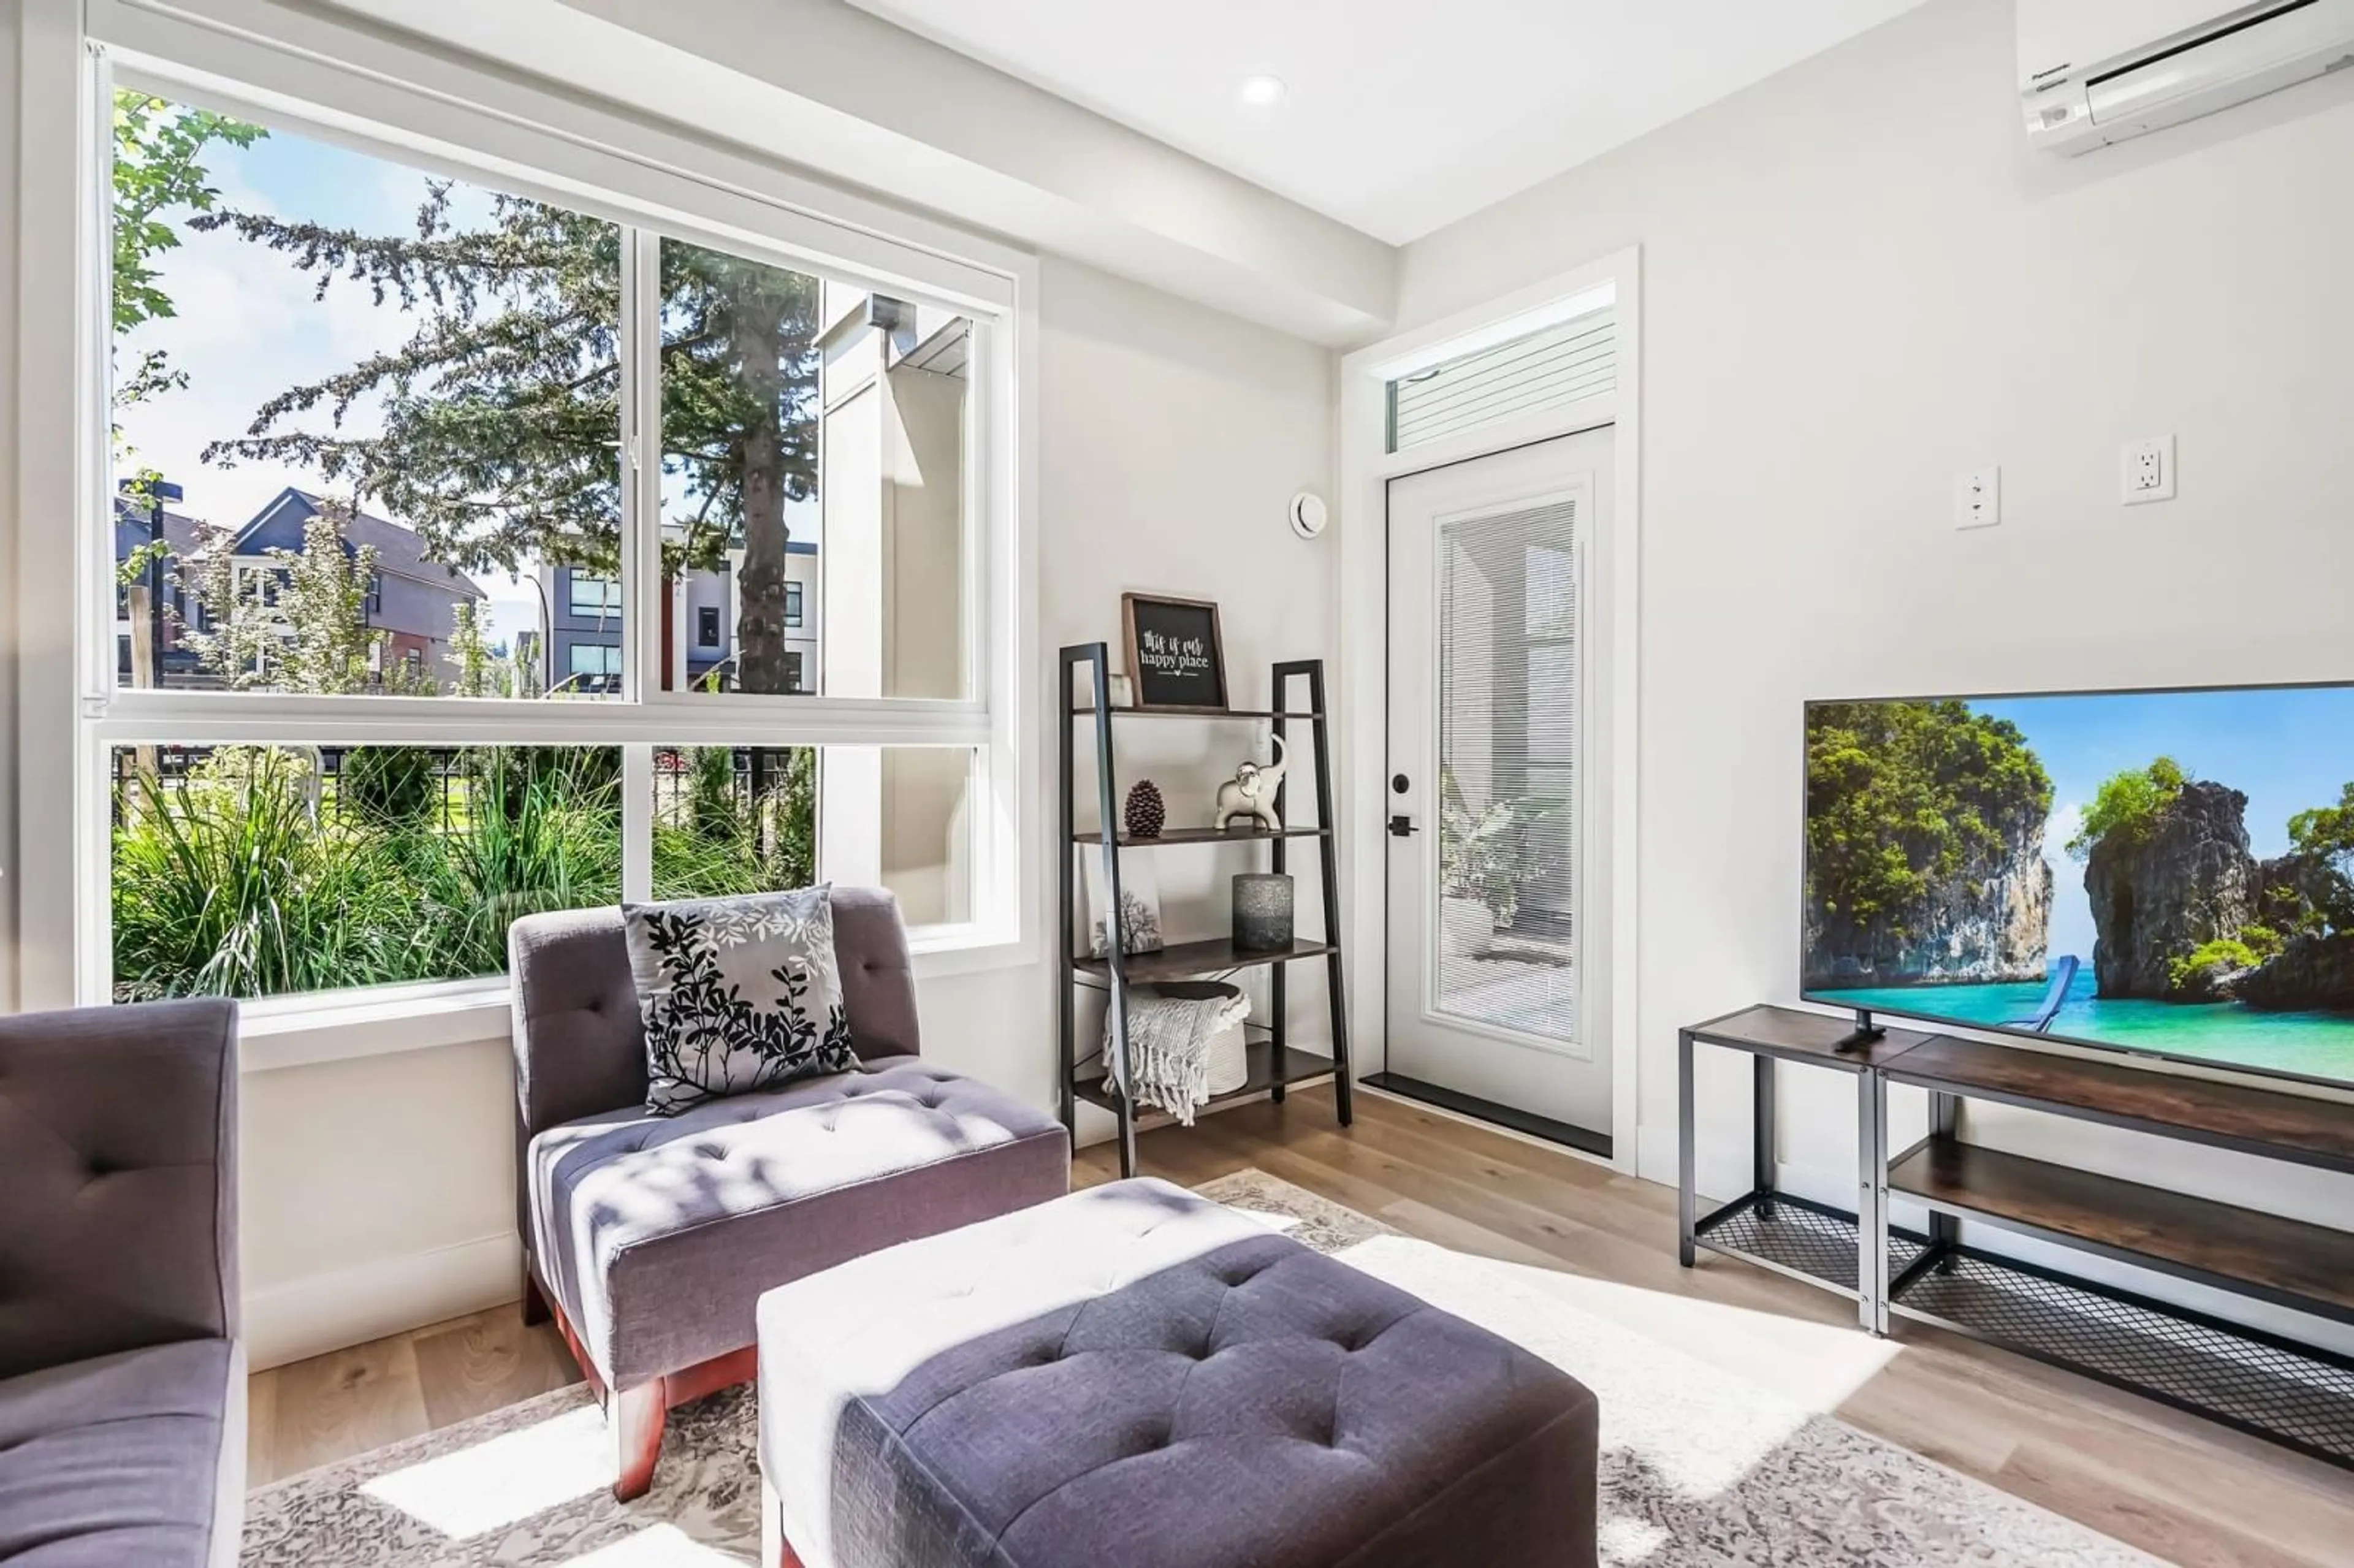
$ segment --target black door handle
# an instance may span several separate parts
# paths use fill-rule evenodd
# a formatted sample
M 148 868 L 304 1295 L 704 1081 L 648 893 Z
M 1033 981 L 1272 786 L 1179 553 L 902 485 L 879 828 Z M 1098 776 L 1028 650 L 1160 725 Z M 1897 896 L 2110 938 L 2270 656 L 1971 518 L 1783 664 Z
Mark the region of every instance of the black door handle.
M 1405 838 L 1419 831 L 1410 816 L 1400 814 L 1390 817 L 1387 830 L 1394 837 Z

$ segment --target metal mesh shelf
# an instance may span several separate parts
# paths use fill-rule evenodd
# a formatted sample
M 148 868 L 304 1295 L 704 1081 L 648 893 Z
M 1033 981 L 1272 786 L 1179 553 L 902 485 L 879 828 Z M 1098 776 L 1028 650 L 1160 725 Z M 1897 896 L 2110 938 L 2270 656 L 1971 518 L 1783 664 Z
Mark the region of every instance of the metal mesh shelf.
M 1899 1313 L 1967 1333 L 2220 1420 L 2338 1463 L 2354 1463 L 2354 1363 L 2147 1300 L 2030 1270 L 1963 1248 L 1904 1285 L 1891 1303 Z
M 1855 1216 L 1783 1193 L 1752 1193 L 1716 1211 L 1695 1228 L 1695 1241 L 1709 1248 L 1757 1262 L 1854 1297 L 1858 1276 L 1859 1232 Z M 1891 1231 L 1890 1263 L 1892 1276 L 1912 1264 L 1925 1249 L 1925 1240 L 1900 1231 Z

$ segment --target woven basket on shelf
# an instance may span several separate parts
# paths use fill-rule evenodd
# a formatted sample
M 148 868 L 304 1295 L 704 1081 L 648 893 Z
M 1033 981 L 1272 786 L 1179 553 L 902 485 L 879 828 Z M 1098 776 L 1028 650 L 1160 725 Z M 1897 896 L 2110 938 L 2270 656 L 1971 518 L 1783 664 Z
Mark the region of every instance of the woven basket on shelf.
M 1242 1087 L 1248 1079 L 1247 1033 L 1245 1022 L 1237 1022 L 1210 1039 L 1207 1051 L 1208 1089 L 1214 1095 L 1228 1093 Z M 1184 1000 L 1208 1000 L 1238 994 L 1238 988 L 1222 982 L 1202 981 L 1198 982 L 1165 982 L 1150 988 L 1161 996 Z

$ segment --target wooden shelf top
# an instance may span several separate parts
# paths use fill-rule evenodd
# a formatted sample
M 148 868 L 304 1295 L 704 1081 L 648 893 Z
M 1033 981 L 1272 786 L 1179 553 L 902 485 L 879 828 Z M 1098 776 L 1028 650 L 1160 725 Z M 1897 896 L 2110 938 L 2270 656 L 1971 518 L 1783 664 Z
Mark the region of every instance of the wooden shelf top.
M 1890 1169 L 1891 1189 L 1970 1216 L 2147 1262 L 2169 1272 L 2217 1276 L 2336 1318 L 2354 1320 L 2354 1233 L 2300 1222 L 1938 1137 Z
M 1237 948 L 1229 938 L 1175 944 L 1159 951 L 1127 955 L 1123 967 L 1129 983 L 1139 984 L 1209 976 L 1238 969 L 1258 967 L 1326 955 L 1338 949 L 1331 944 L 1296 940 L 1289 948 L 1267 950 Z M 1110 970 L 1107 959 L 1083 958 L 1074 959 L 1074 967 L 1082 973 L 1108 976 Z
M 1853 1018 L 1773 1006 L 1758 1006 L 1693 1027 L 1690 1032 L 1700 1041 L 1826 1066 L 1852 1073 L 1881 1065 L 1934 1038 L 1925 1032 L 1885 1027 L 1882 1038 L 1853 1051 L 1840 1051 L 1837 1044 L 1854 1031 Z
M 1288 1086 L 1333 1075 L 1336 1070 L 1333 1059 L 1287 1047 L 1278 1054 L 1270 1040 L 1256 1039 L 1247 1044 L 1248 1075 L 1242 1087 L 1211 1096 L 1205 1104 L 1214 1106 L 1268 1090 L 1279 1084 Z M 1104 1078 L 1077 1081 L 1072 1090 L 1082 1100 L 1117 1112 L 1121 1097 L 1107 1086 Z
M 2233 1148 L 2270 1158 L 2354 1172 L 2354 1104 L 2105 1061 L 1937 1035 L 1912 1048 L 1886 1065 L 1892 1080 Z
M 1254 842 L 1278 839 L 1310 838 L 1324 836 L 1330 830 L 1315 827 L 1293 827 L 1272 832 L 1259 829 L 1224 831 L 1214 828 L 1170 828 L 1150 838 L 1138 838 L 1123 832 L 1118 835 L 1118 844 L 1124 848 L 1146 848 L 1162 844 L 1182 844 Z M 1101 846 L 1101 832 L 1075 832 L 1072 842 L 1077 844 Z

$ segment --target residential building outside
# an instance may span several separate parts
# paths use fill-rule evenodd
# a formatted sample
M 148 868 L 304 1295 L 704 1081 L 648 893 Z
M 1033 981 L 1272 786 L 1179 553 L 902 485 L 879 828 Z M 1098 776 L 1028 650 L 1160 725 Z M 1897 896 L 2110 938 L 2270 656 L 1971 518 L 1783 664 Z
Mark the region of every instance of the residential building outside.
M 410 528 L 366 512 L 356 512 L 345 530 L 347 550 L 372 547 L 376 553 L 376 573 L 364 608 L 366 625 L 388 633 L 387 659 L 407 666 L 411 674 L 446 683 L 453 674 L 449 653 L 457 604 L 485 599 L 484 591 L 462 572 L 425 558 L 423 542 Z M 188 627 L 203 628 L 206 612 L 195 591 L 187 563 L 205 542 L 207 524 L 166 508 L 163 517 L 164 603 L 155 641 L 160 679 L 153 683 L 134 681 L 127 586 L 116 587 L 118 675 L 124 683 L 187 686 L 217 685 L 218 677 L 201 669 L 184 635 Z M 236 577 L 279 571 L 268 552 L 280 548 L 299 554 L 305 548 L 304 526 L 325 503 L 315 493 L 289 486 L 234 533 L 229 545 Z M 154 537 L 151 511 L 129 496 L 118 496 L 115 508 L 115 559 L 119 567 Z
M 602 694 L 619 692 L 624 632 L 619 578 L 568 566 L 542 567 L 537 575 L 550 634 L 546 683 L 552 691 Z M 671 585 L 671 601 L 665 608 L 665 690 L 716 684 L 720 691 L 736 688 L 734 630 L 739 609 L 736 587 L 742 551 L 735 549 L 722 567 L 689 572 Z M 798 538 L 788 543 L 787 657 L 790 692 L 807 694 L 819 690 L 818 543 Z
M 464 600 L 482 601 L 487 595 L 472 579 L 455 568 L 425 558 L 423 540 L 409 527 L 362 511 L 355 512 L 346 529 L 347 549 L 375 548 L 377 576 L 366 602 L 366 624 L 390 633 L 387 658 L 406 663 L 410 673 L 445 683 L 454 673 L 449 656 L 456 605 Z M 266 552 L 279 548 L 299 553 L 304 548 L 304 525 L 322 509 L 323 497 L 289 486 L 239 531 L 232 546 L 238 570 L 271 570 Z
M 160 538 L 165 555 L 160 564 L 162 603 L 149 623 L 157 669 L 144 673 L 134 671 L 131 585 L 118 578 L 114 588 L 117 678 L 122 684 L 166 684 L 179 686 L 210 683 L 184 639 L 184 629 L 202 612 L 184 566 L 201 542 L 203 526 L 196 519 L 162 506 L 159 535 L 155 510 L 127 494 L 116 496 L 114 506 L 114 560 L 119 569 L 133 559 L 136 553 Z M 154 576 L 143 576 L 142 582 L 154 582 Z
M 825 546 L 825 693 L 832 696 L 957 698 L 965 694 L 965 492 L 970 321 L 948 313 L 828 282 L 821 337 L 821 529 Z M 821 787 L 819 861 L 835 879 L 893 885 L 912 921 L 952 923 L 970 918 L 970 752 L 946 748 L 843 748 L 828 750 Z

